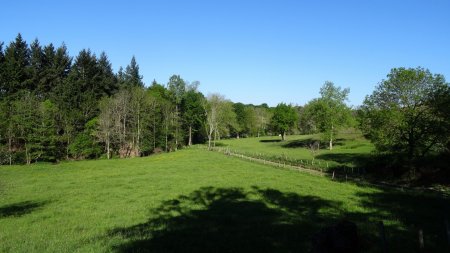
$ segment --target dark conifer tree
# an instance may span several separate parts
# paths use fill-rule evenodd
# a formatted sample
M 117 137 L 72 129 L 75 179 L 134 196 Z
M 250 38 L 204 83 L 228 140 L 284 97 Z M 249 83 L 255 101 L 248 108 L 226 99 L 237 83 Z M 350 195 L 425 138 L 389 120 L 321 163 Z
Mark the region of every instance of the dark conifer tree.
M 124 79 L 127 87 L 131 87 L 135 86 L 144 87 L 144 84 L 142 80 L 143 77 L 140 74 L 139 70 L 139 66 L 136 61 L 135 57 L 133 56 L 129 65 L 126 67 L 124 75 Z
M 105 52 L 102 52 L 98 60 L 98 66 L 100 74 L 100 76 L 99 81 L 104 93 L 109 96 L 113 95 L 118 89 L 117 79 L 113 72 L 111 63 L 110 63 L 108 58 Z
M 13 43 L 12 41 L 5 51 L 5 65 L 4 74 L 5 88 L 7 96 L 15 94 L 18 91 L 26 88 L 26 82 L 29 77 L 29 73 L 28 68 L 30 60 L 30 51 L 27 44 L 23 39 L 20 32 Z
M 29 91 L 35 91 L 40 85 L 44 72 L 44 54 L 39 42 L 36 38 L 31 45 L 30 48 L 30 64 L 29 69 L 30 75 L 28 80 L 26 86 Z M 38 94 L 39 99 L 40 98 L 44 98 L 44 94 Z

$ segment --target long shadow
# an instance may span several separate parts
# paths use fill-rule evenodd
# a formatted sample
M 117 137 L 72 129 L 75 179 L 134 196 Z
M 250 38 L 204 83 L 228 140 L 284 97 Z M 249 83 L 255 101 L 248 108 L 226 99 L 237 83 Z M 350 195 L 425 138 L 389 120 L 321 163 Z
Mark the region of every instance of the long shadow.
M 272 189 L 261 189 L 254 187 L 248 191 L 238 188 L 221 188 L 205 187 L 191 193 L 165 202 L 151 212 L 151 218 L 146 222 L 129 227 L 117 228 L 111 231 L 108 236 L 119 236 L 124 238 L 126 242 L 114 248 L 115 252 L 307 252 L 311 250 L 311 237 L 323 227 L 331 224 L 342 217 L 341 203 L 322 199 L 314 196 L 302 196 L 295 193 L 285 193 Z
M 263 139 L 265 140 L 260 140 L 260 142 L 265 143 L 273 143 L 280 142 L 283 140 L 277 139 Z
M 17 217 L 19 217 L 30 213 L 40 208 L 46 204 L 45 202 L 23 201 L 25 202 L 21 202 L 4 206 L 0 207 L 0 218 Z
M 308 139 L 295 140 L 289 141 L 282 145 L 283 148 L 310 148 L 310 145 L 313 144 L 319 143 L 320 145 L 320 149 L 327 149 L 327 143 L 323 142 L 319 141 L 321 140 L 310 138 L 306 138 Z M 344 139 L 336 139 L 333 143 L 334 146 L 340 146 L 344 145 Z

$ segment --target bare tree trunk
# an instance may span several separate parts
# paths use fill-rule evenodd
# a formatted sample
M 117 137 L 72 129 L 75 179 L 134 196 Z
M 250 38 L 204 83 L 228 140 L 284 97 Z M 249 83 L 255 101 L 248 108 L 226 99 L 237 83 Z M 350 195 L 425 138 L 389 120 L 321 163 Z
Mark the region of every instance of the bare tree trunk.
M 140 156 L 140 108 L 138 112 L 137 125 L 137 133 L 136 148 L 135 147 L 136 151 L 136 156 Z
M 176 127 L 175 132 L 175 151 L 177 150 L 178 146 L 178 105 L 176 105 L 175 108 L 176 109 L 175 112 L 175 129 Z
M 334 128 L 332 125 L 330 135 L 329 147 L 329 150 L 332 150 L 333 146 L 333 134 Z
M 12 165 L 12 140 L 11 136 L 9 136 L 8 140 L 8 144 L 9 160 L 9 165 Z
M 192 146 L 192 126 L 189 126 L 189 135 L 188 146 Z
M 69 160 L 69 152 L 70 138 L 71 137 L 67 136 L 67 140 L 66 153 L 66 160 Z
M 208 148 L 210 151 L 211 147 L 211 141 L 212 137 L 210 133 L 208 136 Z
M 28 148 L 26 144 L 25 143 L 25 148 L 26 160 L 26 164 L 29 165 L 31 164 L 31 159 L 30 157 Z
M 110 159 L 110 135 L 108 131 L 106 139 L 107 151 L 107 159 Z
M 153 116 L 153 150 L 155 150 L 156 146 L 156 118 L 157 117 Z
M 282 141 L 285 141 L 286 137 L 286 132 L 284 131 L 283 130 L 282 134 L 281 138 L 282 136 Z
M 165 132 L 165 152 L 168 152 L 168 128 L 167 123 L 166 121 Z
M 213 147 L 215 147 L 215 143 L 217 138 L 217 129 L 215 129 L 214 132 L 214 138 L 213 143 Z

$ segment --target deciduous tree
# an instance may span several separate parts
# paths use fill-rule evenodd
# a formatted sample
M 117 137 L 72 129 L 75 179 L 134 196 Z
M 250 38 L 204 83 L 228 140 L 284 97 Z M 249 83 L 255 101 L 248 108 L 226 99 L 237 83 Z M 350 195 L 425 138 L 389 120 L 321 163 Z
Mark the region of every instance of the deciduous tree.
M 423 157 L 432 151 L 438 152 L 444 150 L 450 135 L 449 118 L 450 92 L 449 85 L 441 74 L 432 74 L 428 69 L 419 68 L 394 68 L 387 76 L 387 80 L 382 80 L 371 95 L 367 96 L 359 112 L 360 127 L 363 132 L 375 145 L 378 150 L 398 154 L 406 154 L 411 168 L 415 159 Z

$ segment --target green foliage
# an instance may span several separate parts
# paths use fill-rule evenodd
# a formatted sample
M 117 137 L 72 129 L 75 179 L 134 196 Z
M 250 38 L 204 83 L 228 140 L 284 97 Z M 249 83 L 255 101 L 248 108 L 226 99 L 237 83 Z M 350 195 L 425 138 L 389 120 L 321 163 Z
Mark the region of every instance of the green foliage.
M 416 159 L 421 158 L 430 153 L 443 152 L 448 144 L 450 134 L 449 119 L 449 106 L 450 97 L 449 86 L 442 75 L 433 74 L 428 70 L 419 67 L 417 68 L 393 68 L 385 80 L 381 81 L 372 95 L 367 97 L 359 111 L 359 120 L 361 129 L 365 134 L 375 145 L 379 151 L 392 153 L 406 156 L 410 167 Z
M 194 90 L 188 90 L 184 95 L 181 102 L 180 109 L 182 113 L 182 119 L 184 126 L 185 131 L 187 130 L 186 136 L 188 136 L 187 144 L 193 144 L 203 143 L 205 138 L 203 128 L 203 124 L 206 120 L 206 116 L 204 112 L 203 104 L 205 103 L 205 98 L 202 93 L 198 92 Z M 189 143 L 189 135 L 191 141 L 191 143 Z
M 298 115 L 296 111 L 291 105 L 287 105 L 283 103 L 279 103 L 275 109 L 274 108 L 273 115 L 271 121 L 271 126 L 274 132 L 277 133 L 281 134 L 282 138 L 282 140 L 285 140 L 285 136 L 287 132 L 293 128 L 295 126 L 298 119 Z
M 340 87 L 336 87 L 333 83 L 328 81 L 321 87 L 320 91 L 321 97 L 313 100 L 308 103 L 303 110 L 304 116 L 302 116 L 302 120 L 303 124 L 306 128 L 315 132 L 315 129 L 323 133 L 323 139 L 329 141 L 329 148 L 332 149 L 333 142 L 339 130 L 345 127 L 348 127 L 352 125 L 353 119 L 350 108 L 345 103 L 349 93 L 349 89 L 341 89 Z
M 97 124 L 97 118 L 94 118 L 86 123 L 85 130 L 77 135 L 74 140 L 69 146 L 69 151 L 72 156 L 77 159 L 97 158 L 101 155 L 102 151 L 101 147 L 98 144 L 95 138 L 95 132 Z
M 144 87 L 144 83 L 142 82 L 142 78 L 143 78 L 140 74 L 139 70 L 139 66 L 136 61 L 135 57 L 133 56 L 129 65 L 126 67 L 125 72 L 120 78 L 122 78 L 122 84 L 126 87 L 132 87 L 136 86 L 140 87 Z
M 257 115 L 256 108 L 252 105 L 245 105 L 241 103 L 233 103 L 233 107 L 236 114 L 237 125 L 237 129 L 235 129 L 237 136 L 256 136 L 259 129 L 263 127 L 262 122 L 260 123 L 258 122 L 258 116 L 263 117 L 265 116 L 261 110 L 265 109 L 257 108 L 261 111 L 258 111 L 259 115 Z M 264 119 L 259 119 L 261 121 Z

